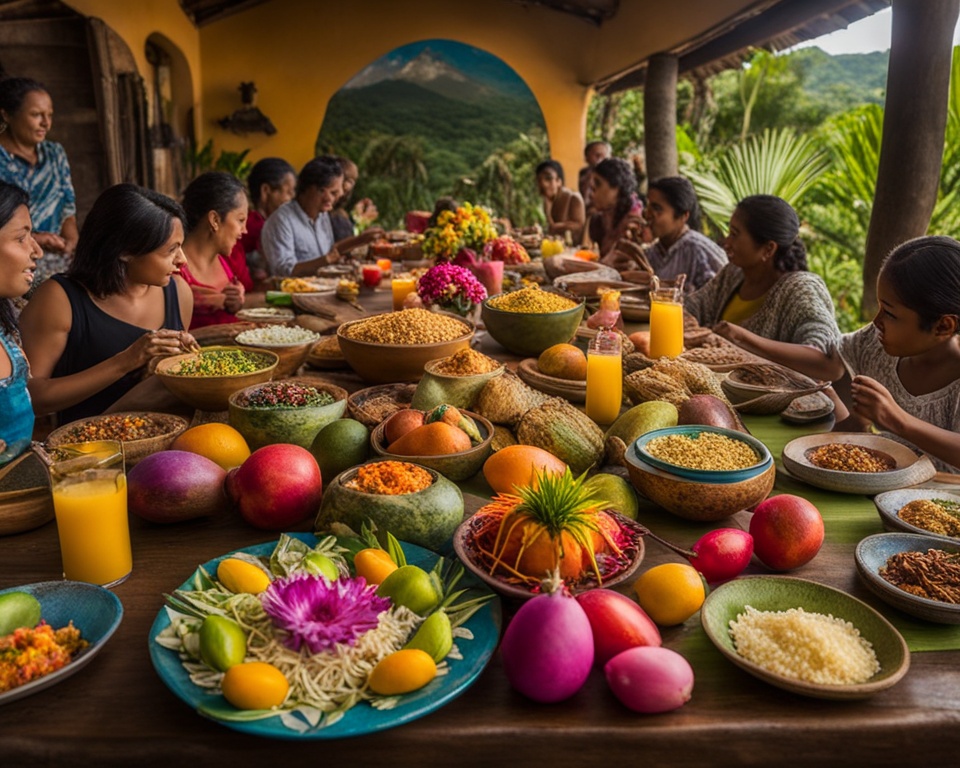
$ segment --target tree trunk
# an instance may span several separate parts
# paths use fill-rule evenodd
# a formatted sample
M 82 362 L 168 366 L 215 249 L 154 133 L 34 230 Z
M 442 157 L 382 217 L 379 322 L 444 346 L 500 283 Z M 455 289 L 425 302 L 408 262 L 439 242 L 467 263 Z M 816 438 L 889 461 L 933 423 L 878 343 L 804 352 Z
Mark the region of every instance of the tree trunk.
M 936 202 L 943 152 L 945 126 L 947 117 L 953 34 L 960 9 L 960 0 L 893 0 L 892 35 L 882 139 L 875 196 L 867 238 L 863 272 L 864 288 L 862 311 L 864 320 L 871 318 L 877 309 L 876 282 L 883 260 L 892 249 L 906 240 L 925 234 Z
M 645 135 L 644 139 L 648 176 L 653 180 L 668 176 L 676 176 L 678 171 L 678 153 L 676 141 L 676 101 L 678 70 L 678 60 L 675 55 L 657 54 L 650 58 L 648 65 L 644 93 L 644 115 Z

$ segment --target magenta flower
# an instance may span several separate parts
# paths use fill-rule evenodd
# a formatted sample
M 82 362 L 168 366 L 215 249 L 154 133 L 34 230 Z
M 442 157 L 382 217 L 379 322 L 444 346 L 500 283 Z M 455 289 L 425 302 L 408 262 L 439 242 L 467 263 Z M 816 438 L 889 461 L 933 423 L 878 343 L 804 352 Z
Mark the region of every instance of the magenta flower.
M 450 263 L 444 262 L 432 267 L 419 279 L 417 291 L 424 304 L 433 304 L 462 313 L 470 309 L 470 307 L 483 301 L 488 296 L 483 285 L 467 268 Z
M 363 578 L 338 580 L 331 583 L 322 577 L 302 572 L 272 582 L 261 598 L 264 610 L 272 619 L 275 626 L 290 633 L 283 643 L 293 650 L 299 650 L 304 643 L 312 654 L 331 649 L 338 643 L 353 645 L 357 637 L 377 627 L 379 614 L 391 606 L 389 599 L 376 596 L 375 585 L 367 585 Z

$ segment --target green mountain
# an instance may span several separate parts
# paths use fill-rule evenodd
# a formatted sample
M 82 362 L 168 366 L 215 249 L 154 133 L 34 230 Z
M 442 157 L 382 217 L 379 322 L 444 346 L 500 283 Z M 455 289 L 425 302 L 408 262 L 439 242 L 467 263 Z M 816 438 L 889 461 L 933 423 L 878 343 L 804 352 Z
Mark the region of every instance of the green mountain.
M 811 98 L 828 102 L 842 102 L 853 106 L 869 103 L 883 104 L 886 85 L 889 51 L 855 54 L 831 55 L 816 47 L 797 50 L 788 55 L 792 67 L 796 67 L 802 74 L 803 89 Z

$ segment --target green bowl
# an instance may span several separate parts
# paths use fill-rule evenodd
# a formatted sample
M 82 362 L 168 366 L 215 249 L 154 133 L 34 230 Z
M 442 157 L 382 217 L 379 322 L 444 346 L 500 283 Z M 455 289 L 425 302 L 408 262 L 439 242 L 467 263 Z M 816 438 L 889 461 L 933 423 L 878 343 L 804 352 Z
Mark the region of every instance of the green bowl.
M 509 351 L 515 354 L 525 356 L 538 356 L 546 349 L 556 344 L 568 342 L 573 338 L 583 318 L 584 304 L 582 300 L 572 308 L 555 312 L 543 313 L 512 312 L 495 309 L 489 305 L 490 299 L 483 301 L 481 312 L 482 322 L 492 338 Z
M 260 384 L 243 389 L 230 396 L 228 404 L 229 423 L 243 435 L 252 451 L 269 444 L 282 443 L 293 443 L 309 450 L 317 433 L 326 425 L 342 417 L 346 408 L 347 391 L 317 378 L 302 377 L 281 380 L 308 386 L 330 394 L 335 398 L 335 402 L 325 405 L 294 408 L 251 408 L 244 404 L 249 395 L 265 385 Z

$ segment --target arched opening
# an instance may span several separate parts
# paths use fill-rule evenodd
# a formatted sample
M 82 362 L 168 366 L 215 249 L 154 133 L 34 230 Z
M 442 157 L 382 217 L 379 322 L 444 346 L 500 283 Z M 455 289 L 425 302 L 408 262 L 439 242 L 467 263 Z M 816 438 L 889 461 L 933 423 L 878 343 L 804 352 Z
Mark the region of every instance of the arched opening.
M 194 97 L 189 65 L 182 51 L 167 37 L 159 33 L 153 33 L 148 37 L 145 47 L 145 56 L 150 66 L 150 72 L 144 74 L 150 85 L 147 108 L 148 114 L 149 136 L 153 164 L 154 188 L 175 197 L 189 180 L 189 162 L 188 153 L 194 142 L 193 109 Z
M 396 227 L 408 209 L 431 209 L 436 198 L 447 194 L 492 206 L 498 213 L 517 218 L 537 216 L 538 204 L 532 168 L 549 153 L 544 115 L 533 93 L 521 77 L 501 59 L 481 49 L 452 40 L 430 39 L 404 45 L 373 61 L 354 76 L 330 99 L 317 141 L 317 152 L 346 156 L 358 164 L 361 174 L 354 197 L 370 196 L 380 209 L 382 224 Z

